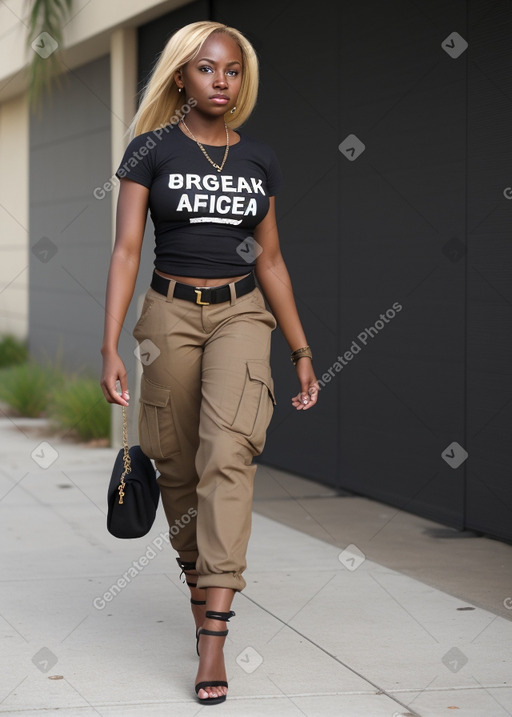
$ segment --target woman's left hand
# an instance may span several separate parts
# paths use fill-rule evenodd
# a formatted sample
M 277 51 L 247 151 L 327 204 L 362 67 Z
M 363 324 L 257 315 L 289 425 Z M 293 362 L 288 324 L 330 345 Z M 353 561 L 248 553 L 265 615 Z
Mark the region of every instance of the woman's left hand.
M 319 389 L 318 384 L 313 369 L 312 362 L 307 356 L 298 360 L 296 366 L 297 374 L 301 388 L 301 390 L 296 396 L 292 398 L 292 405 L 298 410 L 306 410 L 316 405 Z

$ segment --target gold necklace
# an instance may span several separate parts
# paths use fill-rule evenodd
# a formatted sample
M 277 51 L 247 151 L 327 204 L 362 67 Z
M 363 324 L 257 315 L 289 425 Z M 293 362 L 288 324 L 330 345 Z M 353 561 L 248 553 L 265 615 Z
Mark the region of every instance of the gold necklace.
M 206 158 L 218 172 L 221 172 L 226 162 L 228 156 L 229 148 L 229 134 L 227 125 L 225 122 L 226 138 L 226 148 L 223 159 L 221 165 L 219 165 L 212 160 L 206 151 L 203 145 L 194 135 L 188 127 L 183 117 L 182 116 L 181 121 L 191 136 L 197 144 L 203 153 Z

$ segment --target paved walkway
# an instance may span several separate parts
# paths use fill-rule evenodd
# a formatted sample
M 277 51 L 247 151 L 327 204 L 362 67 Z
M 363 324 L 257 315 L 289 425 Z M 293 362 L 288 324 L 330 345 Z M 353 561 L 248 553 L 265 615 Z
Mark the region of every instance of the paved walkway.
M 179 580 L 173 551 L 165 541 L 166 525 L 161 507 L 150 535 L 134 541 L 116 540 L 105 529 L 105 494 L 115 450 L 64 443 L 41 432 L 45 422 L 2 418 L 0 422 L 1 467 L 0 472 L 1 549 L 0 618 L 2 641 L 0 672 L 0 713 L 10 715 L 193 716 L 206 709 L 196 702 L 193 687 L 196 668 L 193 628 L 185 587 Z M 497 551 L 511 591 L 499 599 L 502 614 L 479 607 L 421 580 L 421 566 L 415 565 L 416 577 L 367 558 L 357 545 L 337 546 L 255 512 L 246 574 L 247 588 L 235 597 L 225 652 L 230 687 L 227 702 L 214 708 L 217 714 L 242 716 L 379 717 L 458 715 L 484 717 L 512 715 L 512 547 L 487 539 L 489 555 Z M 408 540 L 396 540 L 392 554 L 409 553 Z M 260 465 L 257 473 L 268 486 L 272 472 Z M 477 569 L 471 579 L 477 584 L 481 579 Z M 465 567 L 463 585 L 470 585 Z

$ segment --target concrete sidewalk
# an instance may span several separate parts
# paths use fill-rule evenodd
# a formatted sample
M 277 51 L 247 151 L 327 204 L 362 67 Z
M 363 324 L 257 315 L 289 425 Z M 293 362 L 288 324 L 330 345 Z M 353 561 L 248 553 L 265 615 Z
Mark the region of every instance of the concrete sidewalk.
M 512 546 L 484 538 L 454 539 L 456 532 L 366 499 L 341 496 L 326 488 L 262 465 L 258 467 L 253 528 L 248 557 L 247 588 L 235 597 L 225 652 L 229 689 L 227 702 L 214 708 L 218 715 L 336 717 L 422 715 L 499 716 L 512 714 Z M 197 663 L 187 588 L 180 582 L 174 552 L 165 540 L 166 524 L 161 506 L 150 535 L 134 541 L 118 541 L 105 531 L 105 494 L 116 450 L 79 446 L 44 435 L 44 421 L 1 418 L 0 423 L 1 464 L 0 489 L 2 575 L 0 618 L 3 645 L 0 669 L 0 713 L 12 715 L 179 715 L 195 715 L 206 708 L 196 701 L 193 686 Z M 123 590 L 114 586 L 126 574 Z

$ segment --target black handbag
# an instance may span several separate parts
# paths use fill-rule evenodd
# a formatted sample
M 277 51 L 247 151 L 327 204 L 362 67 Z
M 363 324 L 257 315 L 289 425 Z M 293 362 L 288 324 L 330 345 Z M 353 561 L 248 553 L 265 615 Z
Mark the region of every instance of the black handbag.
M 128 447 L 126 410 L 123 405 L 123 446 L 116 457 L 107 493 L 107 530 L 116 537 L 125 539 L 142 537 L 148 533 L 154 522 L 159 501 L 160 491 L 156 478 L 156 472 L 150 459 L 146 456 L 138 445 Z

